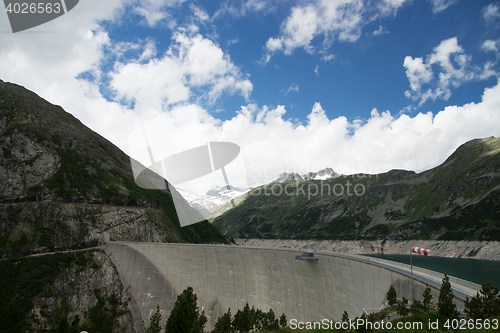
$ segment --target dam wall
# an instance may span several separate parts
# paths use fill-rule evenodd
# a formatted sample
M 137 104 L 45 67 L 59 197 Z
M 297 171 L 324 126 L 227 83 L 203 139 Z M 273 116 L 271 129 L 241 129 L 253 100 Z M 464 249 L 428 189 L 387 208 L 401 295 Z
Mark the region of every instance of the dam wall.
M 149 318 L 160 304 L 163 328 L 178 295 L 188 286 L 192 287 L 198 298 L 198 305 L 208 317 L 207 331 L 212 330 L 216 319 L 230 308 L 233 315 L 247 303 L 264 311 L 272 309 L 278 318 L 284 312 L 288 320 L 295 319 L 302 321 L 340 320 L 344 311 L 348 312 L 350 318 L 360 316 L 364 309 L 379 309 L 386 300 L 386 294 L 391 284 L 395 286 L 399 298 L 404 297 L 411 299 L 411 278 L 403 271 L 377 262 L 352 256 L 326 253 L 314 253 L 315 260 L 296 260 L 296 256 L 304 252 L 299 250 L 254 248 L 237 246 L 149 243 L 108 242 L 105 247 L 118 270 L 131 298 L 132 316 L 139 332 L 145 329 L 140 327 L 141 318 L 145 327 L 149 326 Z M 436 302 L 440 285 L 417 276 L 414 282 L 415 297 L 420 300 L 427 282 L 432 288 Z

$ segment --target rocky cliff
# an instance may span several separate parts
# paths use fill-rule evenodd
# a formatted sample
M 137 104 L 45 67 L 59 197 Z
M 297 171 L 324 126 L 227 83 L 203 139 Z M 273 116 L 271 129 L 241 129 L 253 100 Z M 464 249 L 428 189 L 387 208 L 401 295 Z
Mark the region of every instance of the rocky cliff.
M 4 256 L 39 248 L 68 247 L 94 238 L 107 231 L 111 239 L 141 241 L 186 242 L 226 242 L 225 238 L 206 221 L 184 228 L 180 227 L 174 207 L 171 194 L 168 190 L 145 190 L 136 185 L 132 173 L 130 158 L 111 143 L 85 126 L 77 119 L 58 106 L 51 104 L 23 87 L 0 80 L 0 177 L 0 254 Z M 186 202 L 186 210 L 190 208 Z
M 92 332 L 114 332 L 127 333 L 136 331 L 129 305 L 130 301 L 116 269 L 105 252 L 101 250 L 89 250 L 67 253 L 60 253 L 4 260 L 0 262 L 2 270 L 0 284 L 2 291 L 0 298 L 0 332 L 69 332 L 87 331 Z
M 413 239 L 464 240 L 500 240 L 500 138 L 475 139 L 459 147 L 442 165 L 418 174 L 412 171 L 394 170 L 381 174 L 370 175 L 366 174 L 347 175 L 325 180 L 296 180 L 270 184 L 251 190 L 237 207 L 228 211 L 214 220 L 213 224 L 224 234 L 237 238 L 350 240 L 361 239 L 371 240 L 382 239 L 409 240 Z

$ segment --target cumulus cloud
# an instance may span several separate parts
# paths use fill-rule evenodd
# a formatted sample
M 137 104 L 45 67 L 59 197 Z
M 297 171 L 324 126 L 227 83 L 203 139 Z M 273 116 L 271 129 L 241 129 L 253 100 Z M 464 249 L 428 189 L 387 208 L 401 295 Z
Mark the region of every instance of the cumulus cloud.
M 192 96 L 192 88 L 206 88 L 206 92 L 201 97 L 212 103 L 216 100 L 225 92 L 232 94 L 239 93 L 248 99 L 253 87 L 249 79 L 244 77 L 238 68 L 231 61 L 228 55 L 223 52 L 214 42 L 197 34 L 181 29 L 174 34 L 172 44 L 162 58 L 154 58 L 144 64 L 133 61 L 126 63 L 119 63 L 115 65 L 115 70 L 111 75 L 110 87 L 115 90 L 118 98 L 134 102 L 137 108 L 155 108 L 160 110 L 167 106 L 182 102 L 188 102 Z
M 362 172 L 379 173 L 398 168 L 420 172 L 440 164 L 462 143 L 476 138 L 500 135 L 500 112 L 500 83 L 492 88 L 485 89 L 481 102 L 466 104 L 462 106 L 450 106 L 435 114 L 431 112 L 419 113 L 413 117 L 405 114 L 394 117 L 389 111 L 381 112 L 372 109 L 370 119 L 349 121 L 346 117 L 329 118 L 320 103 L 315 103 L 305 123 L 295 123 L 291 120 L 286 120 L 286 110 L 284 106 L 273 108 L 264 107 L 260 108 L 252 104 L 242 107 L 232 119 L 220 122 L 202 109 L 200 118 L 207 140 L 234 142 L 240 146 L 245 163 L 249 184 L 254 185 L 265 183 L 274 179 L 282 172 L 293 172 L 304 173 L 330 167 L 343 174 L 350 174 Z
M 457 2 L 457 0 L 431 0 L 432 8 L 433 6 L 433 11 L 434 13 L 438 13 L 445 10 L 446 9 Z
M 178 29 L 174 32 L 171 47 L 158 56 L 156 40 L 151 38 L 124 42 L 111 40 L 107 32 L 100 26 L 100 22 L 119 24 L 130 5 L 130 1 L 114 0 L 104 1 L 89 0 L 79 3 L 75 10 L 39 28 L 40 33 L 3 34 L 0 52 L 0 79 L 22 85 L 53 103 L 58 104 L 81 120 L 85 124 L 125 150 L 128 132 L 140 121 L 156 116 L 165 108 L 177 103 L 204 102 L 211 104 L 223 94 L 239 94 L 248 99 L 252 89 L 252 84 L 231 61 L 218 45 L 197 33 L 195 29 Z M 150 1 L 160 6 L 176 5 L 175 1 Z M 7 18 L 4 11 L 5 20 L 0 19 L 0 29 L 9 30 Z
M 294 49 L 299 47 L 303 48 L 308 52 L 313 52 L 313 47 L 310 43 L 316 35 L 325 34 L 325 39 L 336 38 L 345 41 L 354 41 L 359 38 L 362 21 L 362 12 L 363 6 L 362 1 L 339 1 L 335 2 L 325 0 L 315 3 L 293 7 L 290 15 L 283 24 L 282 35 L 276 38 L 271 38 L 267 41 L 266 46 L 268 52 L 272 52 L 283 50 L 285 54 L 291 54 Z
M 315 2 L 309 2 L 293 7 L 290 14 L 282 24 L 280 36 L 268 38 L 265 48 L 265 54 L 262 60 L 267 63 L 275 52 L 282 51 L 289 56 L 296 48 L 301 48 L 310 53 L 315 51 L 312 41 L 318 36 L 324 36 L 323 44 L 320 51 L 325 52 L 335 40 L 350 42 L 354 42 L 360 38 L 362 26 L 380 16 L 385 16 L 396 13 L 399 8 L 405 4 L 406 0 L 385 0 L 377 1 L 375 6 L 366 5 L 362 0 L 343 0 L 337 1 L 322 0 Z
M 3 80 L 14 82 L 34 91 L 51 102 L 62 106 L 91 128 L 107 138 L 122 149 L 128 151 L 128 135 L 140 122 L 162 115 L 167 118 L 184 116 L 170 111 L 175 106 L 199 101 L 198 96 L 210 102 L 225 94 L 239 94 L 248 98 L 252 90 L 252 83 L 220 48 L 217 44 L 201 35 L 194 29 L 177 29 L 166 52 L 159 54 L 154 39 L 139 41 L 118 43 L 110 39 L 110 35 L 99 26 L 98 21 L 117 21 L 125 4 L 117 0 L 88 0 L 82 2 L 70 13 L 45 25 L 42 30 L 57 32 L 50 33 L 3 35 L 0 51 L 0 72 Z M 205 138 L 211 141 L 227 141 L 237 143 L 241 148 L 250 184 L 254 185 L 272 180 L 282 171 L 309 172 L 329 166 L 344 174 L 360 172 L 381 172 L 396 168 L 421 171 L 439 164 L 462 143 L 473 138 L 499 134 L 500 84 L 484 91 L 482 102 L 448 107 L 436 114 L 420 113 L 413 117 L 404 114 L 396 117 L 387 112 L 373 110 L 369 119 L 349 121 L 346 117 L 329 118 L 320 103 L 315 103 L 303 124 L 288 119 L 284 105 L 273 108 L 251 104 L 241 108 L 232 118 L 222 122 L 204 109 L 199 109 L 200 126 Z M 448 87 L 467 79 L 471 70 L 470 59 L 454 40 L 439 45 L 427 58 L 410 58 L 405 59 L 412 94 L 425 92 L 430 84 L 434 93 L 447 82 Z M 312 25 L 312 36 L 322 33 L 332 38 L 347 38 L 356 34 L 358 22 L 351 25 L 343 21 L 342 15 L 350 8 L 356 12 L 356 6 L 350 7 L 350 2 L 344 1 L 329 12 L 313 12 L 319 18 L 338 15 L 324 31 Z M 283 34 L 276 44 L 276 50 L 285 50 L 287 38 L 295 38 L 299 46 L 310 44 L 308 34 L 303 38 L 299 35 Z M 108 76 L 110 89 L 116 94 L 116 100 L 104 97 L 101 85 L 102 76 Z M 178 133 L 193 133 L 192 123 L 176 119 Z M 117 59 L 108 73 L 102 66 L 107 51 Z M 489 41 L 482 48 L 489 52 L 499 45 Z M 89 72 L 95 74 L 95 80 L 85 79 L 80 76 Z M 347 33 L 343 36 L 339 27 L 345 23 Z M 301 25 L 298 21 L 291 21 L 290 29 Z M 0 20 L 3 30 L 8 30 L 6 20 Z M 386 2 L 396 8 L 402 1 Z M 137 53 L 133 58 L 124 55 L 132 51 Z
M 425 60 L 422 57 L 414 58 L 410 56 L 405 57 L 403 65 L 406 69 L 406 74 L 410 83 L 410 89 L 405 92 L 406 97 L 419 101 L 420 106 L 429 99 L 434 100 L 439 99 L 448 100 L 452 93 L 452 89 L 456 88 L 468 81 L 484 79 L 497 75 L 492 62 L 486 63 L 482 69 L 476 66 L 471 65 L 471 56 L 464 53 L 463 48 L 459 45 L 456 37 L 442 41 Z

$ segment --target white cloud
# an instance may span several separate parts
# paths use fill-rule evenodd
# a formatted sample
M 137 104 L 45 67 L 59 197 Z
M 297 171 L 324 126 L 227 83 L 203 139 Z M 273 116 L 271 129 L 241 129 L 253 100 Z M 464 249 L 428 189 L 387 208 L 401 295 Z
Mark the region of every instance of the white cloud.
M 135 102 L 137 108 L 156 108 L 160 110 L 169 105 L 189 101 L 192 96 L 191 89 L 196 88 L 203 88 L 208 89 L 203 97 L 211 103 L 218 99 L 225 92 L 232 94 L 238 93 L 248 99 L 253 87 L 249 79 L 243 77 L 240 71 L 231 61 L 228 55 L 223 52 L 218 45 L 198 34 L 193 34 L 180 29 L 173 37 L 173 43 L 162 58 L 153 58 L 148 63 L 142 64 L 133 61 L 126 63 L 120 63 L 115 65 L 116 70 L 111 75 L 110 87 L 116 91 L 118 97 Z
M 378 36 L 384 34 L 389 33 L 381 24 L 378 29 L 373 32 L 373 35 Z
M 88 0 L 78 4 L 71 12 L 34 30 L 43 32 L 33 33 L 3 34 L 1 38 L 0 57 L 1 79 L 25 86 L 51 102 L 60 105 L 79 119 L 85 124 L 125 150 L 128 132 L 140 121 L 156 116 L 163 108 L 175 103 L 196 102 L 200 92 L 203 99 L 211 103 L 224 94 L 240 94 L 248 99 L 252 89 L 252 84 L 231 61 L 218 45 L 196 33 L 196 29 L 177 31 L 167 52 L 157 56 L 156 39 L 137 40 L 130 42 L 117 42 L 110 39 L 107 32 L 103 31 L 98 22 L 103 21 L 117 25 L 129 9 L 129 1 L 113 0 L 104 1 Z M 136 102 L 125 106 L 108 98 L 113 95 L 113 88 L 118 99 Z M 6 14 L 1 12 L 0 29 L 9 30 Z M 178 2 L 155 1 L 159 5 L 172 5 Z M 49 34 L 42 31 L 54 31 Z M 112 72 L 107 72 L 110 65 Z
M 402 7 L 407 0 L 382 0 L 377 4 L 377 8 L 382 16 L 395 15 L 396 15 L 398 9 Z
M 247 15 L 251 13 L 267 13 L 273 10 L 273 2 L 262 0 L 246 0 L 235 3 L 231 3 L 227 1 L 222 2 L 219 9 L 214 13 L 213 18 L 216 19 L 225 15 L 229 15 L 235 18 L 241 17 Z
M 191 8 L 196 18 L 197 18 L 201 21 L 205 21 L 209 20 L 209 16 L 207 12 L 204 9 L 194 5 L 191 5 Z
M 295 83 L 293 83 L 287 90 L 286 88 L 286 92 L 283 88 L 282 92 L 283 90 L 285 94 L 286 95 L 292 91 L 297 92 L 299 92 L 299 86 Z
M 410 89 L 405 92 L 406 96 L 415 100 L 419 100 L 421 105 L 430 99 L 435 100 L 439 98 L 444 100 L 448 100 L 452 93 L 452 89 L 456 88 L 468 81 L 485 79 L 497 75 L 494 69 L 495 63 L 490 62 L 485 64 L 483 69 L 470 64 L 472 57 L 464 53 L 463 47 L 459 46 L 456 36 L 442 41 L 438 46 L 434 48 L 433 53 L 427 56 L 425 62 L 423 58 L 414 58 L 410 56 L 405 57 L 403 66 L 406 68 L 406 74 L 410 82 Z M 437 68 L 436 76 L 434 72 Z M 435 76 L 438 80 L 433 80 Z
M 169 13 L 169 9 L 177 7 L 182 4 L 186 0 L 144 0 L 140 1 L 137 1 L 138 6 L 134 8 L 135 12 L 141 16 L 145 19 L 148 25 L 152 27 L 169 18 L 167 25 L 173 29 L 176 24 L 174 20 L 171 18 L 171 14 Z
M 308 52 L 313 52 L 313 47 L 310 43 L 316 35 L 325 34 L 325 39 L 334 38 L 345 41 L 353 41 L 359 39 L 361 25 L 362 21 L 361 18 L 363 6 L 361 1 L 339 1 L 335 2 L 322 0 L 317 3 L 293 7 L 290 15 L 283 24 L 282 32 L 282 36 L 275 38 L 270 38 L 266 44 L 267 51 L 271 53 L 283 49 L 285 54 L 291 54 L 294 49 L 299 47 L 303 48 Z
M 435 13 L 438 13 L 445 10 L 446 9 L 457 2 L 457 0 L 431 0 L 432 5 L 434 14 Z
M 500 18 L 500 9 L 498 4 L 496 3 L 491 3 L 483 8 L 482 12 L 483 18 L 487 21 L 493 21 L 499 18 Z
M 333 54 L 325 54 L 321 57 L 321 61 L 322 60 L 326 62 L 333 60 L 335 57 L 335 55 Z
M 354 42 L 358 40 L 361 34 L 361 30 L 364 25 L 380 16 L 385 16 L 396 13 L 399 8 L 405 4 L 406 0 L 382 0 L 376 1 L 374 6 L 365 5 L 362 0 L 342 0 L 336 1 L 321 0 L 314 2 L 309 2 L 293 7 L 290 14 L 282 24 L 280 36 L 269 38 L 266 44 L 263 62 L 268 62 L 274 53 L 282 50 L 286 55 L 290 55 L 296 48 L 303 48 L 306 52 L 313 53 L 315 49 L 311 42 L 318 36 L 323 36 L 322 54 L 327 51 L 335 40 L 350 42 Z
M 273 109 L 251 105 L 242 108 L 233 118 L 221 123 L 205 112 L 201 118 L 208 140 L 234 142 L 241 147 L 250 183 L 254 185 L 270 181 L 284 171 L 304 173 L 310 171 L 317 171 L 329 165 L 338 172 L 346 174 L 361 172 L 379 173 L 398 168 L 420 172 L 441 164 L 460 144 L 475 138 L 491 136 L 500 136 L 500 112 L 500 83 L 494 87 L 485 89 L 481 103 L 472 103 L 461 106 L 450 106 L 434 115 L 432 112 L 420 113 L 413 117 L 404 114 L 394 118 L 388 111 L 381 113 L 374 109 L 370 118 L 365 121 L 349 121 L 344 117 L 329 119 L 319 102 L 314 104 L 305 124 L 296 123 L 286 119 L 286 109 L 282 105 Z
M 172 105 L 196 102 L 193 90 L 204 91 L 203 98 L 213 101 L 223 94 L 240 94 L 247 98 L 252 90 L 251 82 L 221 49 L 218 45 L 194 31 L 178 30 L 174 35 L 171 46 L 166 52 L 159 55 L 154 40 L 118 43 L 112 41 L 96 22 L 118 20 L 123 6 L 122 1 L 108 1 L 84 0 L 68 14 L 43 26 L 42 31 L 57 31 L 53 33 L 2 35 L 2 46 L 0 50 L 0 71 L 2 79 L 22 85 L 73 114 L 85 124 L 127 152 L 127 137 L 140 121 L 158 116 L 163 108 L 168 110 Z M 373 111 L 370 118 L 364 121 L 350 121 L 343 117 L 330 119 L 319 103 L 314 105 L 304 125 L 286 119 L 286 107 L 267 108 L 249 104 L 230 119 L 221 122 L 205 110 L 200 111 L 203 130 L 208 140 L 234 142 L 241 146 L 251 184 L 270 181 L 282 171 L 308 172 L 331 166 L 338 172 L 351 173 L 364 171 L 381 172 L 396 168 L 421 171 L 439 164 L 462 143 L 477 137 L 500 136 L 500 84 L 492 88 L 485 90 L 482 103 L 448 107 L 437 114 L 421 113 L 413 117 L 403 114 L 396 118 L 388 112 Z M 471 70 L 468 57 L 456 41 L 442 44 L 427 58 L 406 58 L 405 63 L 413 93 L 423 92 L 437 79 L 431 90 L 434 94 L 446 81 L 449 86 L 464 81 Z M 115 89 L 118 97 L 135 101 L 135 106 L 131 109 L 103 97 L 98 78 L 95 82 L 78 78 L 82 73 L 89 72 L 104 76 L 101 65 L 107 48 L 120 60 L 111 75 L 111 88 Z M 335 33 L 335 38 L 340 38 L 343 20 L 332 21 L 325 34 Z M 138 52 L 134 59 L 124 60 L 122 55 L 132 50 Z M 190 133 L 192 126 L 188 124 L 177 127 L 178 132 Z M 0 21 L 3 30 L 8 30 L 6 18 Z M 329 17 L 327 12 L 316 12 L 317 17 Z M 284 39 L 292 37 L 283 33 L 281 45 L 286 46 Z M 315 28 L 314 37 L 324 28 Z M 337 21 L 339 28 L 330 29 Z M 441 80 L 439 72 L 447 74 Z M 485 48 L 493 49 L 490 42 Z M 345 26 L 349 32 L 349 20 Z
M 146 61 L 156 56 L 157 52 L 155 42 L 153 39 L 148 39 L 144 48 L 143 52 L 140 57 L 139 60 L 140 61 Z
M 498 41 L 490 40 L 485 40 L 481 46 L 482 50 L 489 52 L 487 51 L 489 51 L 497 53 L 498 52 L 498 48 L 497 45 Z

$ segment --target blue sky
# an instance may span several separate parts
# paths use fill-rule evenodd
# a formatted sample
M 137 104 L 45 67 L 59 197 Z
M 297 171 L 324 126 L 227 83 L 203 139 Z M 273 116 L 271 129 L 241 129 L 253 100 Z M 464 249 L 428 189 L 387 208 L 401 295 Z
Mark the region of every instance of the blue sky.
M 269 39 L 285 35 L 282 28 L 290 18 L 292 10 L 310 5 L 320 7 L 316 2 L 278 1 L 267 3 L 263 1 L 245 2 L 191 2 L 187 1 L 166 9 L 169 17 L 150 23 L 130 6 L 120 23 L 102 22 L 114 42 L 137 43 L 148 39 L 153 42 L 160 57 L 171 45 L 173 35 L 179 27 L 196 24 L 199 34 L 217 44 L 221 49 L 251 82 L 253 87 L 248 101 L 240 94 L 226 94 L 212 103 L 201 103 L 210 112 L 219 112 L 217 118 L 225 120 L 233 117 L 236 110 L 250 102 L 271 107 L 283 104 L 287 109 L 287 117 L 302 122 L 315 102 L 320 102 L 329 117 L 345 116 L 349 119 L 367 119 L 373 108 L 395 114 L 400 112 L 439 111 L 447 105 L 460 105 L 470 102 L 480 102 L 484 87 L 493 87 L 498 79 L 494 74 L 484 80 L 475 79 L 467 81 L 452 89 L 451 96 L 441 96 L 423 103 L 405 96 L 409 83 L 403 63 L 406 56 L 426 58 L 443 40 L 455 37 L 464 54 L 471 56 L 469 66 L 482 66 L 489 61 L 496 63 L 496 53 L 485 52 L 482 45 L 487 40 L 497 40 L 499 36 L 498 20 L 483 18 L 487 4 L 499 5 L 495 2 L 479 1 L 442 1 L 447 7 L 437 12 L 433 1 L 406 1 L 386 14 L 382 14 L 374 8 L 363 9 L 363 21 L 356 25 L 353 39 L 340 40 L 338 31 L 317 32 L 309 43 L 311 51 L 302 46 L 295 46 L 289 54 L 275 52 L 269 61 L 262 61 L 267 54 L 266 43 Z M 263 7 L 242 13 L 249 2 Z M 206 15 L 204 20 L 194 19 L 196 11 Z M 175 22 L 176 28 L 167 27 Z M 231 7 L 233 11 L 224 8 Z
M 27 87 L 53 103 L 57 104 L 147 166 L 150 162 L 130 141 L 131 134 L 140 124 L 166 121 L 172 130 L 168 134 L 149 131 L 149 142 L 169 142 L 168 147 L 186 147 L 204 140 L 236 142 L 242 149 L 241 157 L 246 170 L 245 182 L 254 185 L 272 180 L 283 171 L 304 173 L 330 167 L 344 174 L 359 172 L 383 172 L 396 168 L 422 171 L 442 163 L 460 144 L 475 138 L 500 135 L 500 88 L 498 81 L 500 51 L 500 1 L 438 0 L 396 0 L 282 1 L 252 0 L 228 1 L 150 0 L 82 0 L 72 11 L 53 21 L 25 32 L 11 34 L 6 12 L 0 12 L 0 78 Z M 199 124 L 194 127 L 187 113 L 174 111 L 196 105 Z M 159 158 L 179 151 L 157 149 Z

